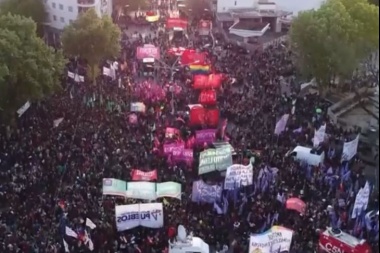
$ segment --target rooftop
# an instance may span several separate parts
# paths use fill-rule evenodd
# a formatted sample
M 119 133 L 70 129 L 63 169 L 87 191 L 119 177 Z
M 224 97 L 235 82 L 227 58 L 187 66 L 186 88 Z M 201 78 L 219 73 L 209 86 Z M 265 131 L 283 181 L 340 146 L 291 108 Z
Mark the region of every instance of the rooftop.
M 249 30 L 254 31 L 260 31 L 264 29 L 268 24 L 268 23 L 259 22 L 255 22 L 239 21 L 239 22 L 231 27 L 231 29 Z

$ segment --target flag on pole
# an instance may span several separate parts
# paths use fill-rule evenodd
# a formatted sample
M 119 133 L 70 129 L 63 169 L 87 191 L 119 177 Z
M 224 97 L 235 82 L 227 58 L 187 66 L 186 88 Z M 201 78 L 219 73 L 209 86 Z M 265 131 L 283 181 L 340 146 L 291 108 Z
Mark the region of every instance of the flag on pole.
M 69 253 L 69 248 L 67 243 L 63 238 L 63 242 L 65 253 Z
M 95 223 L 91 220 L 88 218 L 86 218 L 86 226 L 90 228 L 91 229 L 95 229 L 96 227 Z
M 65 231 L 66 235 L 74 238 L 78 238 L 78 234 L 70 228 L 66 226 L 65 229 Z
M 287 122 L 289 118 L 289 114 L 284 114 L 279 120 L 276 124 L 274 133 L 277 135 L 281 134 L 285 129 L 286 127 Z

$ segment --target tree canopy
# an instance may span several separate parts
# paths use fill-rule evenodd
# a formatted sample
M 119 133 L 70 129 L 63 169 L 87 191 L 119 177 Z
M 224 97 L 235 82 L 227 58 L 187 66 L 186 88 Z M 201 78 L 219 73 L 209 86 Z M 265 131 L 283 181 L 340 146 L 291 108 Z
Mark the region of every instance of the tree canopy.
M 5 14 L 9 13 L 23 16 L 28 17 L 34 20 L 37 24 L 37 31 L 39 35 L 43 35 L 43 23 L 46 22 L 47 14 L 44 4 L 42 0 L 6 0 L 0 4 L 0 14 Z
M 8 117 L 14 115 L 15 111 L 28 100 L 31 101 L 52 93 L 59 85 L 60 76 L 62 75 L 65 64 L 64 58 L 61 52 L 55 52 L 53 48 L 48 47 L 36 34 L 36 24 L 31 19 L 16 15 L 7 14 L 0 16 L 0 89 L 0 102 L 1 114 Z
M 79 57 L 87 61 L 88 65 L 88 74 L 95 83 L 96 77 L 99 72 L 98 65 L 102 60 L 108 59 L 119 56 L 121 48 L 120 45 L 120 40 L 121 32 L 117 25 L 114 24 L 110 18 L 105 16 L 101 18 L 97 16 L 95 10 L 90 9 L 79 16 L 78 19 L 64 29 L 62 36 L 62 45 L 65 54 L 72 57 Z
M 298 17 L 293 21 L 290 33 L 291 46 L 294 52 L 297 64 L 302 73 L 309 76 L 310 75 L 315 77 L 321 90 L 337 76 L 347 77 L 352 75 L 353 71 L 358 67 L 359 63 L 365 59 L 371 53 L 378 49 L 379 41 L 379 16 L 378 7 L 369 3 L 367 0 L 328 0 L 317 10 L 312 10 L 300 13 Z

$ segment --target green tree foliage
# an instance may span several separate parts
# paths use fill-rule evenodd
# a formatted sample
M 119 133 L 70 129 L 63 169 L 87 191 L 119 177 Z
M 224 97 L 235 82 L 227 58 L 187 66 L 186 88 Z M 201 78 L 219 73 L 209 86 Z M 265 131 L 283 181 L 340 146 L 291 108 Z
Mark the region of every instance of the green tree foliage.
M 291 46 L 295 54 L 297 64 L 302 73 L 307 76 L 314 76 L 320 86 L 320 91 L 325 90 L 326 86 L 332 82 L 336 76 L 341 76 L 345 77 L 350 76 L 364 58 L 370 53 L 378 48 L 379 27 L 378 22 L 379 18 L 378 7 L 370 4 L 365 0 L 329 0 L 320 7 L 320 9 L 303 12 L 293 21 L 290 33 Z
M 0 4 L 0 14 L 5 14 L 9 13 L 23 16 L 31 18 L 37 23 L 37 31 L 39 35 L 43 36 L 43 23 L 46 22 L 47 14 L 43 1 L 44 0 L 6 0 Z
M 62 42 L 64 53 L 70 56 L 79 57 L 86 60 L 88 64 L 88 73 L 94 83 L 99 72 L 98 64 L 103 60 L 119 56 L 121 48 L 120 45 L 120 38 L 121 34 L 120 30 L 112 21 L 109 17 L 105 17 L 99 18 L 94 9 L 90 9 L 86 12 L 81 14 L 78 19 L 64 29 L 62 36 Z
M 8 117 L 14 115 L 15 111 L 28 100 L 31 101 L 52 93 L 55 89 L 59 87 L 59 81 L 63 71 L 65 64 L 64 58 L 62 52 L 56 52 L 45 44 L 36 34 L 36 24 L 31 19 L 16 15 L 7 14 L 0 16 L 0 107 L 2 116 Z

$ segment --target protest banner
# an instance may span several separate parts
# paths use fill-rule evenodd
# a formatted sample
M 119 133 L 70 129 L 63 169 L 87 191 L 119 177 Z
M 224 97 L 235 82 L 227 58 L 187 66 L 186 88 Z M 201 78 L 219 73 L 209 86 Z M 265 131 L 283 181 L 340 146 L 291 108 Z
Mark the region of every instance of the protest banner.
M 175 198 L 181 200 L 181 192 L 182 194 L 181 187 L 182 189 L 181 184 L 174 182 L 165 182 L 161 183 L 157 183 L 156 196 L 158 198 L 164 197 L 168 197 Z
M 164 144 L 163 146 L 163 150 L 165 155 L 171 155 L 173 152 L 174 151 L 178 152 L 183 150 L 185 147 L 184 143 L 173 143 L 169 144 Z
M 102 189 L 103 195 L 112 195 L 125 197 L 126 193 L 127 184 L 125 181 L 117 179 L 111 178 L 103 178 L 102 185 Z
M 209 144 L 214 142 L 215 141 L 216 129 L 204 129 L 206 130 L 202 130 L 196 131 L 196 143 L 201 144 L 205 143 Z
M 117 231 L 123 231 L 131 229 L 140 226 L 151 228 L 158 228 L 163 227 L 164 223 L 163 218 L 163 207 L 162 203 L 147 203 L 143 204 L 139 204 L 125 205 L 115 206 L 115 214 Z
M 192 201 L 195 202 L 213 203 L 220 200 L 222 195 L 222 187 L 218 185 L 209 185 L 200 180 L 197 181 L 193 182 L 192 195 Z
M 253 185 L 253 167 L 251 163 L 247 166 L 239 164 L 235 164 L 228 167 L 227 170 L 225 178 L 224 189 L 227 190 L 232 190 L 237 189 L 243 186 Z
M 131 173 L 132 179 L 134 181 L 150 181 L 157 180 L 157 170 L 153 170 L 148 172 L 140 171 L 142 170 L 133 169 Z
M 289 252 L 291 246 L 293 231 L 284 227 L 278 226 L 273 226 L 271 229 L 261 234 L 250 235 L 249 252 L 271 253 L 274 252 Z

